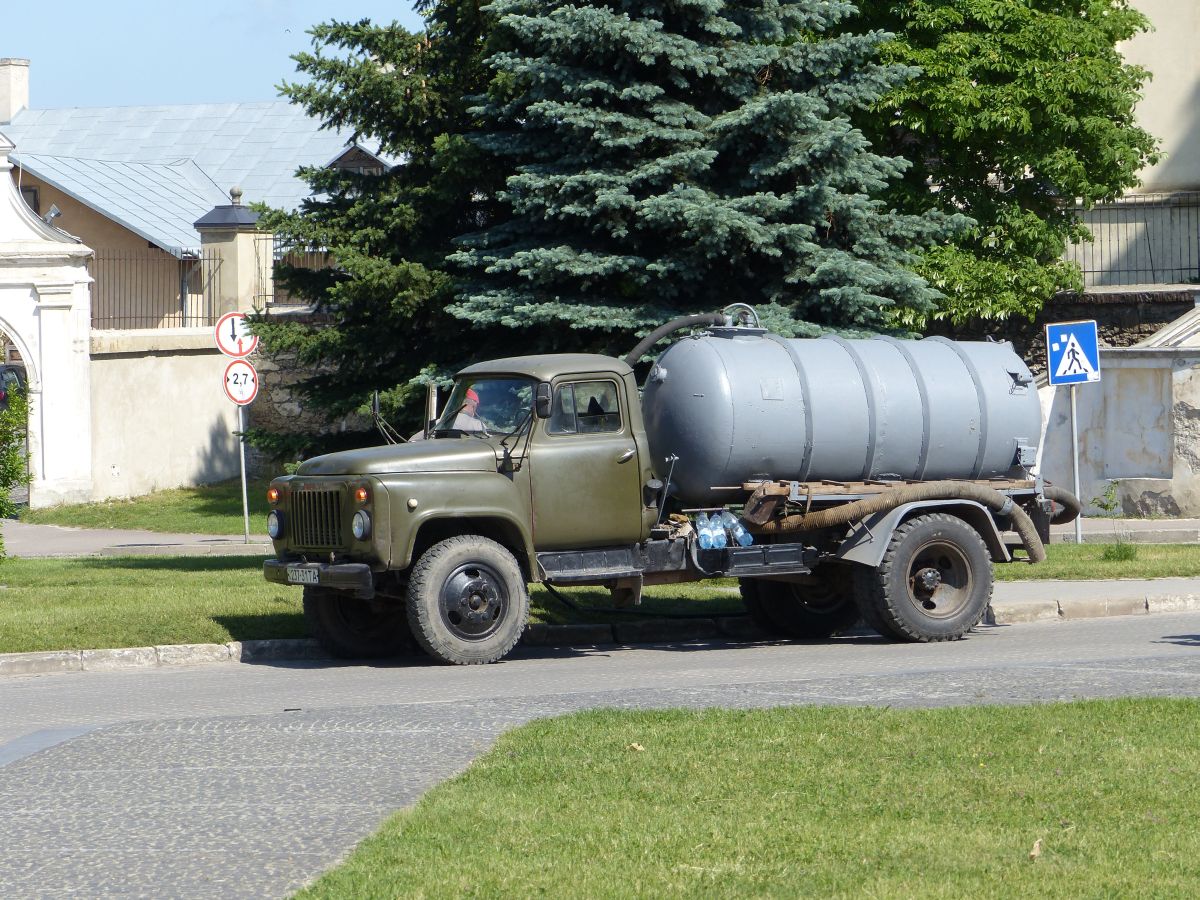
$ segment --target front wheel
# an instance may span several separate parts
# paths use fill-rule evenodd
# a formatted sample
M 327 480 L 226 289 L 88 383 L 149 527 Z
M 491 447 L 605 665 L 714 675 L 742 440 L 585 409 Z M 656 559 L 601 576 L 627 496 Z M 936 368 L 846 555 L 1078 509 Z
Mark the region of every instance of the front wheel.
M 893 534 L 883 560 L 876 570 L 862 569 L 858 571 L 857 596 L 865 620 L 887 637 L 903 641 L 928 642 L 960 639 L 981 620 L 990 601 L 993 583 L 991 558 L 979 534 L 962 519 L 943 513 L 931 513 L 914 518 L 902 524 Z
M 505 656 L 522 636 L 528 616 L 529 600 L 521 570 L 511 553 L 494 541 L 477 535 L 464 535 L 443 540 L 429 548 L 412 568 L 407 595 L 408 618 L 415 640 L 436 660 L 457 665 L 493 663 Z
M 303 612 L 310 631 L 324 649 L 336 657 L 351 659 L 367 659 L 395 656 L 413 648 L 403 604 L 359 599 L 345 592 L 317 586 L 305 586 L 303 596 Z

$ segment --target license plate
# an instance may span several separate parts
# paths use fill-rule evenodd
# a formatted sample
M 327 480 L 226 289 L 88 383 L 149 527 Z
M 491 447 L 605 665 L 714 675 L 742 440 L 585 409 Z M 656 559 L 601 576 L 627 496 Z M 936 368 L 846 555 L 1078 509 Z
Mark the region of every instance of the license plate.
M 319 584 L 319 570 L 300 567 L 287 567 L 287 578 L 288 582 L 298 584 Z

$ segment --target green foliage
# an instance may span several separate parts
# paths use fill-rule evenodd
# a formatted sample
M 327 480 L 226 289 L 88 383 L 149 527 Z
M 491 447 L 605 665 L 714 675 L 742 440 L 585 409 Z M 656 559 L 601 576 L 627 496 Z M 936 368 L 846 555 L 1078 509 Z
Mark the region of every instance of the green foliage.
M 444 375 L 497 342 L 496 336 L 473 332 L 443 311 L 452 297 L 450 281 L 442 267 L 453 237 L 491 220 L 501 174 L 494 161 L 462 135 L 475 126 L 464 97 L 482 91 L 489 76 L 479 63 L 485 19 L 473 2 L 428 2 L 417 5 L 428 15 L 426 32 L 414 34 L 398 25 L 332 21 L 312 28 L 313 51 L 296 56 L 298 71 L 308 79 L 282 85 L 283 94 L 328 125 L 353 130 L 362 143 L 404 163 L 373 173 L 314 168 L 301 171 L 315 193 L 297 212 L 265 211 L 260 222 L 295 249 L 328 253 L 330 266 L 315 269 L 279 266 L 276 279 L 283 288 L 314 307 L 317 315 L 310 321 L 262 316 L 253 323 L 268 353 L 291 353 L 313 374 L 298 386 L 307 403 L 336 417 L 363 406 L 374 390 L 382 390 L 385 415 L 408 409 L 402 428 L 417 425 L 424 389 L 419 377 L 428 365 Z M 271 451 L 296 451 L 296 441 L 281 449 L 261 432 L 253 432 L 252 442 Z
M 1104 561 L 1119 562 L 1130 562 L 1138 556 L 1138 546 L 1130 541 L 1131 536 L 1128 531 L 1121 529 L 1117 520 L 1122 512 L 1122 504 L 1119 494 L 1119 479 L 1110 479 L 1101 495 L 1091 498 L 1091 504 L 1101 509 L 1105 517 L 1114 519 L 1114 540 L 1112 544 L 1105 545 L 1101 557 Z
M 26 393 L 22 390 L 14 388 L 8 394 L 7 403 L 0 411 L 0 518 L 12 518 L 16 516 L 17 509 L 10 495 L 15 487 L 28 484 L 30 480 L 25 455 L 28 409 Z M 0 535 L 0 558 L 4 557 L 4 543 Z
M 896 213 L 873 197 L 906 169 L 904 160 L 876 155 L 849 118 L 911 75 L 909 67 L 875 60 L 883 33 L 829 34 L 853 8 L 842 2 L 689 2 L 496 0 L 487 8 L 496 18 L 488 62 L 497 74 L 475 111 L 485 123 L 476 145 L 514 168 L 501 196 L 512 215 L 466 237 L 454 260 L 465 269 L 462 293 L 452 312 L 474 323 L 510 327 L 567 325 L 603 343 L 620 333 L 627 347 L 632 334 L 679 314 L 715 310 L 738 300 L 761 308 L 771 325 L 786 333 L 813 334 L 826 327 L 876 331 L 894 325 L 893 309 L 921 316 L 932 311 L 936 293 L 907 266 L 925 246 L 964 221 L 956 216 Z
M 921 75 L 894 88 L 858 120 L 880 152 L 903 155 L 914 164 L 884 195 L 901 210 L 939 209 L 963 212 L 977 222 L 950 247 L 937 247 L 916 268 L 945 296 L 931 316 L 960 322 L 972 318 L 1032 317 L 1055 292 L 1082 288 L 1078 267 L 1060 261 L 1067 242 L 1086 237 L 1073 208 L 1077 199 L 1086 206 L 1112 198 L 1137 183 L 1137 170 L 1157 159 L 1154 138 L 1134 123 L 1134 108 L 1148 72 L 1124 63 L 1116 47 L 1147 28 L 1147 20 L 1124 0 L 919 0 L 903 4 L 888 0 L 860 0 L 860 14 L 849 27 L 884 28 L 896 36 L 882 48 L 882 58 L 892 64 L 918 67 Z M 922 327 L 923 315 L 902 318 L 909 327 Z

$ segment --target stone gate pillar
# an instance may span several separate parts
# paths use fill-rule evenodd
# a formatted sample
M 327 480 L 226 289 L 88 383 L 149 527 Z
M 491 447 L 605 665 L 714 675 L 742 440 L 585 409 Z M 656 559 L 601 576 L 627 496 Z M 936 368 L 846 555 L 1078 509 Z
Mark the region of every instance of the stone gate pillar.
M 37 507 L 92 500 L 92 434 L 90 380 L 90 282 L 85 263 L 92 251 L 75 238 L 43 222 L 22 200 L 11 174 L 13 145 L 0 135 L 0 325 L 17 346 L 25 363 L 29 394 L 29 456 L 31 472 L 30 506 Z

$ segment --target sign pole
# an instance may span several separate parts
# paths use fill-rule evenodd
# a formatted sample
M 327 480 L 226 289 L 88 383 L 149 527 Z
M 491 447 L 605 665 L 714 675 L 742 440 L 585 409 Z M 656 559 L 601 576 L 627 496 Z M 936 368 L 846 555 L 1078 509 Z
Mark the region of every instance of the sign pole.
M 1077 385 L 1073 383 L 1070 387 L 1070 410 L 1072 441 L 1073 482 L 1073 493 L 1077 499 L 1080 495 L 1080 455 L 1077 413 Z M 1075 541 L 1077 545 L 1082 543 L 1082 527 L 1081 522 L 1082 516 L 1076 516 L 1074 523 Z
M 239 430 L 239 438 L 241 481 L 244 521 L 244 529 L 245 543 L 250 544 L 250 524 L 248 504 L 248 495 L 245 453 L 245 407 L 238 404 Z

